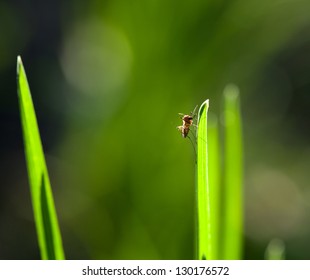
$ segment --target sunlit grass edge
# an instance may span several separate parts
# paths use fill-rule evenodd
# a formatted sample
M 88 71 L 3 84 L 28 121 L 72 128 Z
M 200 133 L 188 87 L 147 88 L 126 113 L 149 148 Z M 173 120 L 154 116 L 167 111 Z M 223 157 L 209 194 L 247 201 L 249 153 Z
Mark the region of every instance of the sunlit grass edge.
M 39 246 L 42 259 L 55 259 L 60 260 L 65 258 L 59 226 L 49 178 L 44 155 L 39 131 L 34 108 L 28 83 L 26 75 L 20 55 L 17 58 L 17 88 L 20 110 L 25 152 L 27 169 L 28 173 L 33 208 Z
M 221 203 L 221 197 L 220 180 L 221 176 L 220 163 L 220 151 L 219 132 L 218 121 L 216 116 L 209 113 L 208 116 L 208 176 L 208 180 L 210 188 L 210 210 L 212 245 L 212 259 L 220 259 L 221 236 L 220 232 L 221 228 L 220 229 L 221 215 L 220 211 Z
M 197 218 L 197 254 L 196 258 L 201 260 L 204 259 L 213 259 L 212 245 L 211 226 L 210 203 L 210 190 L 208 180 L 208 159 L 207 136 L 207 114 L 209 106 L 209 100 L 205 100 L 200 107 L 198 112 L 197 131 L 197 169 L 196 188 Z

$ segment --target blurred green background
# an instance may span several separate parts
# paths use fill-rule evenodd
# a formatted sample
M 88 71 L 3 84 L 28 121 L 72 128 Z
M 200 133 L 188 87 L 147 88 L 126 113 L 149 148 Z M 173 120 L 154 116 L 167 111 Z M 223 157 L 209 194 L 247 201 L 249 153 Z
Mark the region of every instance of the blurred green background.
M 16 90 L 16 56 L 22 55 L 36 110 L 60 224 L 67 259 L 192 259 L 194 255 L 194 188 L 195 168 L 194 152 L 189 140 L 181 138 L 176 126 L 181 124 L 178 113 L 188 113 L 198 104 L 209 98 L 211 114 L 216 114 L 221 119 L 223 89 L 230 82 L 240 87 L 243 119 L 245 166 L 245 214 L 244 259 L 263 259 L 265 249 L 271 239 L 278 238 L 284 241 L 287 259 L 310 259 L 310 144 L 310 1 L 304 0 L 216 0 L 203 1 L 129 0 L 49 1 L 1 0 L 0 5 L 0 123 L 1 127 L 0 150 L 1 183 L 0 188 L 0 259 L 40 259 L 33 219 L 23 146 Z

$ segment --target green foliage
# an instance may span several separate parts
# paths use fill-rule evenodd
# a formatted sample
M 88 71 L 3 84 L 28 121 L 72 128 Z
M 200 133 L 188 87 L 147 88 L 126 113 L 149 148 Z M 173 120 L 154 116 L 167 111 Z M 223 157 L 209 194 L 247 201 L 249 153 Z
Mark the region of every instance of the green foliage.
M 41 141 L 34 108 L 28 83 L 24 68 L 20 56 L 17 59 L 17 88 L 20 107 L 21 118 L 24 142 L 27 167 L 29 179 L 34 215 L 39 245 L 42 259 L 64 259 L 64 255 L 61 236 L 58 224 L 56 212 L 47 169 Z
M 201 106 L 198 115 L 197 144 L 197 210 L 198 234 L 197 238 L 198 248 L 198 259 L 241 259 L 243 222 L 242 180 L 243 174 L 241 121 L 239 99 L 239 92 L 236 86 L 230 85 L 225 88 L 224 95 L 225 102 L 224 111 L 224 125 L 225 129 L 224 150 L 224 171 L 220 174 L 220 149 L 217 120 L 213 115 L 208 121 L 207 114 L 209 103 L 207 99 Z M 221 189 L 221 178 L 223 181 L 223 186 Z
M 216 116 L 209 114 L 208 121 L 208 176 L 210 188 L 210 193 L 211 221 L 212 225 L 211 229 L 213 254 L 213 259 L 220 259 L 220 242 L 221 216 L 220 209 L 221 205 L 220 174 L 220 146 L 219 139 L 218 122 Z
M 241 121 L 239 99 L 239 92 L 237 86 L 229 85 L 224 92 L 225 106 L 224 123 L 225 129 L 224 152 L 224 173 L 220 175 L 220 150 L 217 121 L 215 117 L 208 119 L 209 100 L 205 101 L 201 106 L 198 113 L 197 144 L 197 177 L 196 181 L 197 203 L 197 259 L 241 259 L 243 215 L 242 198 L 242 158 Z M 19 56 L 17 62 L 18 90 L 27 166 L 29 177 L 34 214 L 42 259 L 64 259 L 61 237 L 49 179 L 39 132 L 34 109 L 26 76 L 21 59 Z M 221 192 L 220 185 L 221 175 L 223 175 L 223 188 Z
M 210 200 L 211 200 L 210 193 L 210 189 L 208 181 L 208 158 L 207 135 L 207 114 L 209 106 L 209 100 L 206 100 L 201 106 L 198 113 L 197 145 L 197 204 L 197 219 L 198 227 L 197 231 L 198 236 L 197 241 L 198 245 L 197 256 L 198 259 L 212 259 L 214 254 L 213 247 L 212 248 L 213 241 L 211 233 L 212 229 Z
M 224 186 L 222 191 L 223 197 L 223 233 L 223 259 L 241 259 L 243 216 L 243 204 L 242 197 L 243 191 L 242 187 L 243 169 L 242 135 L 241 130 L 241 119 L 239 99 L 239 91 L 237 87 L 233 85 L 228 85 L 224 91 L 224 113 L 225 117 L 224 124 L 225 128 L 224 151 Z

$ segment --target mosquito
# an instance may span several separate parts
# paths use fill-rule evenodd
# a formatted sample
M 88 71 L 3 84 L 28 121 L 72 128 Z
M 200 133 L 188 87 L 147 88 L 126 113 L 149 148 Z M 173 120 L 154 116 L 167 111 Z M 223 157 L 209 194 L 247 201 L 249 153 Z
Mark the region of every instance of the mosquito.
M 192 132 L 193 136 L 195 137 L 195 136 L 191 130 L 191 126 L 198 128 L 196 124 L 194 124 L 194 120 L 196 117 L 196 113 L 197 105 L 192 113 L 190 115 L 186 115 L 181 113 L 178 114 L 181 116 L 182 122 L 183 122 L 181 126 L 177 126 L 177 129 L 180 131 L 183 138 L 189 138 L 191 142 L 196 154 L 195 146 L 192 140 L 189 135 L 189 132 Z

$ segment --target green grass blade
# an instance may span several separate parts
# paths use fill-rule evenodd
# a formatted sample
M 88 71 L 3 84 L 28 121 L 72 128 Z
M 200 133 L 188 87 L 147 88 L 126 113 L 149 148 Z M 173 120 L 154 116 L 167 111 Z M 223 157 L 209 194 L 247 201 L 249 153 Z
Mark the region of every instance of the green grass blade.
M 212 245 L 211 225 L 210 202 L 210 190 L 208 182 L 208 159 L 207 136 L 207 113 L 209 105 L 209 100 L 206 100 L 201 106 L 198 113 L 197 143 L 197 178 L 196 182 L 197 206 L 197 242 L 198 250 L 197 248 L 198 259 L 213 259 L 214 257 Z
M 21 58 L 17 57 L 17 88 L 19 100 L 25 151 L 32 201 L 35 221 L 41 255 L 41 259 L 64 259 L 64 254 L 60 232 L 49 179 L 38 127 L 35 112 L 27 79 Z
M 225 127 L 224 158 L 225 162 L 224 166 L 224 170 L 223 203 L 223 259 L 241 259 L 242 249 L 243 219 L 243 199 L 242 195 L 243 191 L 242 187 L 243 169 L 242 135 L 241 126 L 241 117 L 240 110 L 239 89 L 233 85 L 229 85 L 224 89 L 225 109 Z
M 212 247 L 213 255 L 212 259 L 220 259 L 220 223 L 221 219 L 220 210 L 221 205 L 220 196 L 220 154 L 219 137 L 217 116 L 209 114 L 208 119 L 208 176 L 210 188 L 211 220 L 211 225 Z

